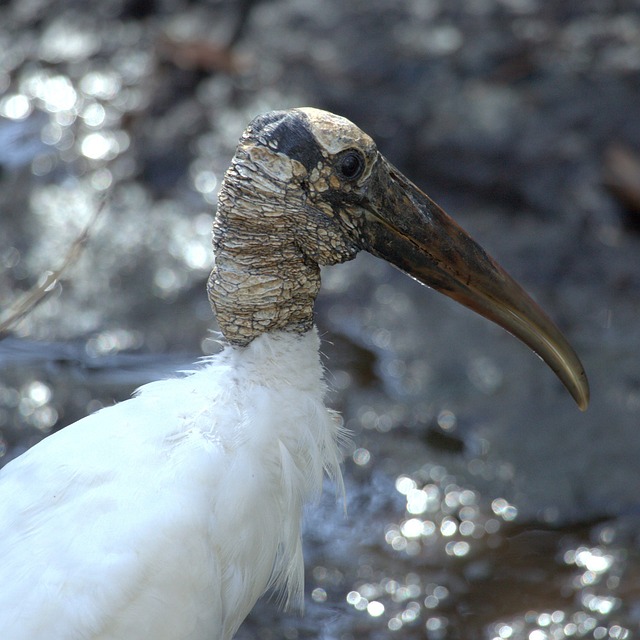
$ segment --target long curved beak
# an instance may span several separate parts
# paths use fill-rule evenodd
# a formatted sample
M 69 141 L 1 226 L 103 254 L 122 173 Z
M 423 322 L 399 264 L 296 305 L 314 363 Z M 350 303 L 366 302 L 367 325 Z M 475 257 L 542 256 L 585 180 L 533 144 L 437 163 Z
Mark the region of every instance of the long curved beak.
M 589 400 L 589 387 L 585 371 L 576 353 L 553 322 L 520 286 L 460 227 L 435 203 L 384 159 L 379 158 L 377 179 L 373 181 L 366 206 L 367 223 L 362 231 L 367 251 L 386 260 L 422 283 L 439 291 L 506 329 L 536 352 L 556 374 L 571 394 L 581 410 L 586 410 Z

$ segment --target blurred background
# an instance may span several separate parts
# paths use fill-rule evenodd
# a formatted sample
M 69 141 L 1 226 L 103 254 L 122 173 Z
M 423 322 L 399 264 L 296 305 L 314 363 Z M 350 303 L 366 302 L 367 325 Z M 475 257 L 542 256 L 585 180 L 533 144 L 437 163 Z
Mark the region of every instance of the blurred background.
M 204 284 L 211 264 L 210 231 L 220 183 L 243 128 L 257 113 L 307 104 L 345 115 L 374 137 L 383 153 L 462 224 L 554 317 L 584 361 L 592 386 L 592 405 L 582 415 L 548 369 L 510 336 L 368 255 L 324 271 L 316 321 L 323 336 L 332 406 L 341 410 L 354 438 L 345 455 L 347 517 L 332 485 L 306 515 L 306 616 L 281 613 L 273 601 L 261 602 L 237 635 L 240 640 L 317 638 L 544 639 L 640 637 L 640 4 L 637 0 L 362 0 L 200 0 L 6 0 L 0 4 L 0 313 L 7 315 L 22 295 L 60 267 L 77 238 L 88 229 L 84 249 L 42 303 L 0 343 L 0 460 L 2 465 L 45 436 L 218 348 Z

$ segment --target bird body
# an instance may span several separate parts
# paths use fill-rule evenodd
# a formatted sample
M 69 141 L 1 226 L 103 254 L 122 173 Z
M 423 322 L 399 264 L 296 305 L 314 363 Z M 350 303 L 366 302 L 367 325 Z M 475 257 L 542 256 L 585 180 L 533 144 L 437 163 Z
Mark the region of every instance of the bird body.
M 271 112 L 253 120 L 244 132 L 221 187 L 213 234 L 215 262 L 208 284 L 209 298 L 228 346 L 192 374 L 147 385 L 132 399 L 98 412 L 45 439 L 0 472 L 0 640 L 229 640 L 260 596 L 271 587 L 283 590 L 286 605 L 302 602 L 303 570 L 300 524 L 303 504 L 319 492 L 324 470 L 339 480 L 340 420 L 324 404 L 325 388 L 312 307 L 320 286 L 320 266 L 347 261 L 364 249 L 502 326 L 540 353 L 583 409 L 588 403 L 588 384 L 579 358 L 553 323 L 513 279 L 443 211 L 381 155 L 372 139 L 348 120 L 315 108 Z
M 230 346 L 184 377 L 147 384 L 131 399 L 102 410 L 50 436 L 5 467 L 0 486 L 0 522 L 3 526 L 0 558 L 0 637 L 13 640 L 148 639 L 229 639 L 267 587 L 282 589 L 290 604 L 301 605 L 303 570 L 300 524 L 302 505 L 320 491 L 324 469 L 340 480 L 338 441 L 341 426 L 338 416 L 325 408 L 323 372 L 319 359 L 317 332 L 312 330 L 302 335 L 278 332 L 263 335 L 241 350 Z

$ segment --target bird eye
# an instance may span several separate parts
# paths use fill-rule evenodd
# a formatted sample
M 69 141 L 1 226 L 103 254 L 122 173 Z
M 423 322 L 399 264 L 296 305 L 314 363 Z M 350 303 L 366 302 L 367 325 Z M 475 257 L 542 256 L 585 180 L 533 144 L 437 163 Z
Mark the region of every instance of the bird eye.
M 337 170 L 341 177 L 350 180 L 357 179 L 363 172 L 365 165 L 365 160 L 361 153 L 357 150 L 351 149 L 343 153 L 338 160 L 336 166 Z

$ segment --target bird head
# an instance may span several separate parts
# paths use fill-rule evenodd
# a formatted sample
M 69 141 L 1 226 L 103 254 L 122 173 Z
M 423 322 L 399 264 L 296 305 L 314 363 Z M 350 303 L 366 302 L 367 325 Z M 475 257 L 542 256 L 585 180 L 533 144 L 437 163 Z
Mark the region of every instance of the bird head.
M 422 283 L 437 290 L 506 329 L 536 352 L 557 375 L 583 410 L 588 405 L 589 391 L 586 375 L 578 357 L 560 331 L 533 300 L 460 226 L 381 155 L 371 137 L 345 118 L 311 107 L 270 112 L 254 119 L 245 130 L 221 190 L 214 230 L 215 265 L 209 283 L 209 295 L 223 333 L 232 343 L 244 345 L 264 331 L 281 329 L 302 332 L 312 327 L 312 305 L 319 287 L 319 266 L 347 261 L 362 249 L 384 259 Z

